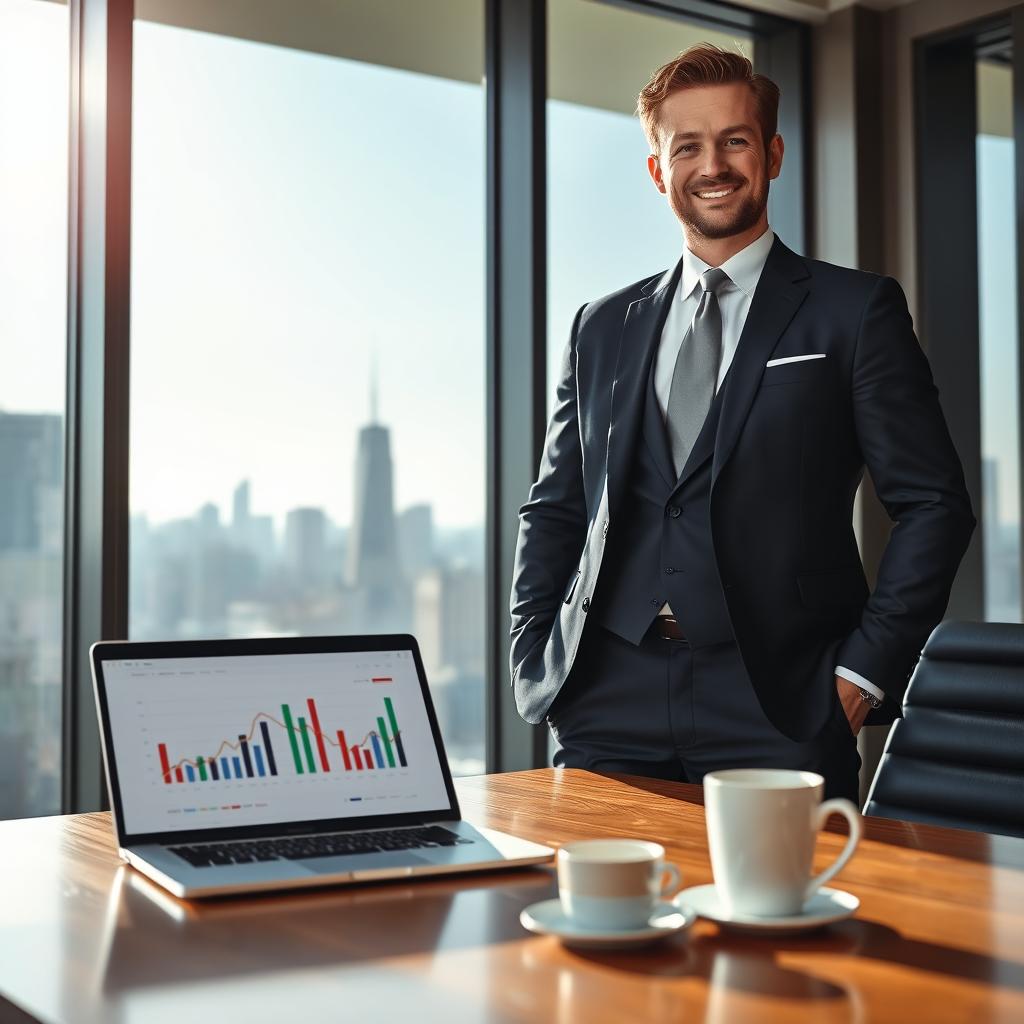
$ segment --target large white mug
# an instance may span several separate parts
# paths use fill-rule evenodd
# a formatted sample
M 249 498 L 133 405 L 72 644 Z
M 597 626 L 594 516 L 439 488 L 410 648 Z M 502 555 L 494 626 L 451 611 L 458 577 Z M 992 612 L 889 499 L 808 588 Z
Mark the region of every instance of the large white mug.
M 676 865 L 665 862 L 665 849 L 658 843 L 631 839 L 601 839 L 574 842 L 562 846 L 557 852 L 557 872 L 560 903 L 567 918 L 584 927 L 617 930 L 643 927 L 647 924 L 659 900 L 679 887 L 680 873 Z
M 734 769 L 709 773 L 704 776 L 704 792 L 709 849 L 717 895 L 726 913 L 762 916 L 787 916 L 799 913 L 809 898 L 844 867 L 854 852 L 862 834 L 862 820 L 856 807 L 846 799 L 833 799 L 823 802 L 824 777 L 812 772 L 775 769 Z M 833 811 L 845 816 L 849 824 L 849 837 L 839 856 L 825 872 L 811 878 L 811 870 L 817 834 Z

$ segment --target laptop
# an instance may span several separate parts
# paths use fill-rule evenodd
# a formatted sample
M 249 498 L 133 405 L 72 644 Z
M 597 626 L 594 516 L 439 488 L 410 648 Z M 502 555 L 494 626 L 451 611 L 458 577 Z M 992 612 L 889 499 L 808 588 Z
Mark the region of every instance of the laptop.
M 109 795 L 119 853 L 130 865 L 178 897 L 198 897 L 482 870 L 546 863 L 554 854 L 551 848 L 471 824 L 462 819 L 417 643 L 411 635 L 151 642 L 99 642 L 90 649 Z

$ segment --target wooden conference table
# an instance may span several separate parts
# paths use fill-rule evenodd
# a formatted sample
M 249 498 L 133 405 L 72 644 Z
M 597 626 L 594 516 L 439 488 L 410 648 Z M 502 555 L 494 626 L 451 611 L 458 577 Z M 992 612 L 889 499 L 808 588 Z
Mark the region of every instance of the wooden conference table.
M 285 1022 L 289 1024 L 519 1021 L 591 1024 L 602 1021 L 777 1022 L 1024 1022 L 1024 841 L 870 818 L 860 851 L 835 882 L 862 900 L 856 917 L 813 934 L 787 938 L 739 938 L 701 920 L 689 933 L 641 950 L 583 954 L 522 930 L 517 918 L 524 905 L 556 895 L 552 871 L 539 869 L 195 903 L 179 902 L 118 863 L 107 814 L 0 822 L 0 1021 L 95 1022 Z M 543 770 L 460 780 L 458 787 L 465 817 L 552 845 L 583 837 L 614 835 L 659 839 L 683 869 L 685 886 L 711 881 L 699 787 L 575 771 Z M 840 834 L 825 834 L 819 842 L 819 869 L 844 841 Z

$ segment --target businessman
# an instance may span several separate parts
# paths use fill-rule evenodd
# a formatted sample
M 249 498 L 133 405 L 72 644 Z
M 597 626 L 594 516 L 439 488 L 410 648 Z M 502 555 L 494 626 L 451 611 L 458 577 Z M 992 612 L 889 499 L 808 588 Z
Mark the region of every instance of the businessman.
M 675 267 L 584 305 L 574 317 L 537 479 L 521 511 L 512 596 L 512 679 L 519 713 L 531 724 L 547 720 L 557 744 L 554 765 L 699 782 L 706 771 L 734 767 L 777 767 L 820 771 L 828 794 L 857 798 L 859 759 L 854 738 L 863 723 L 894 719 L 922 643 L 941 617 L 975 522 L 959 463 L 901 290 L 895 280 L 799 257 L 774 235 L 766 219 L 769 187 L 782 168 L 784 144 L 777 130 L 778 88 L 743 57 L 705 45 L 690 49 L 657 71 L 639 96 L 638 113 L 650 146 L 648 173 L 682 227 L 684 250 Z M 853 497 L 866 466 L 894 527 L 870 594 L 852 527 Z

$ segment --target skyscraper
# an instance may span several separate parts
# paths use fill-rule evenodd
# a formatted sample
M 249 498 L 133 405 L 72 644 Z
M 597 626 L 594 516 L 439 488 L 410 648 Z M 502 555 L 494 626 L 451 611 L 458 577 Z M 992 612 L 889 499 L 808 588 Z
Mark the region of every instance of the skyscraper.
M 401 580 L 393 497 L 393 470 L 390 449 L 389 430 L 377 422 L 377 406 L 376 383 L 374 379 L 371 383 L 371 422 L 359 431 L 352 526 L 348 546 L 347 580 L 351 586 L 376 592 L 393 591 Z
M 237 539 L 248 540 L 248 534 L 250 518 L 250 483 L 247 479 L 238 484 L 233 493 L 233 511 L 232 526 Z
M 0 550 L 36 551 L 61 549 L 63 450 L 62 416 L 46 414 L 9 414 L 0 412 L 0 479 L 3 483 L 3 499 L 0 503 Z
M 399 631 L 407 628 L 411 609 L 411 600 L 401 572 L 393 494 L 393 474 L 389 430 L 378 422 L 375 371 L 371 380 L 371 422 L 359 431 L 355 470 L 354 505 L 351 529 L 348 538 L 346 580 L 353 591 L 355 615 L 359 628 L 369 631 Z
M 294 508 L 287 513 L 285 531 L 285 550 L 288 566 L 298 579 L 306 584 L 318 584 L 325 578 L 327 570 L 326 559 L 326 543 L 327 521 L 322 508 Z
M 400 563 L 407 579 L 411 581 L 421 572 L 431 567 L 434 561 L 433 538 L 433 522 L 432 507 L 428 504 L 417 504 L 404 510 L 398 518 L 398 535 Z

